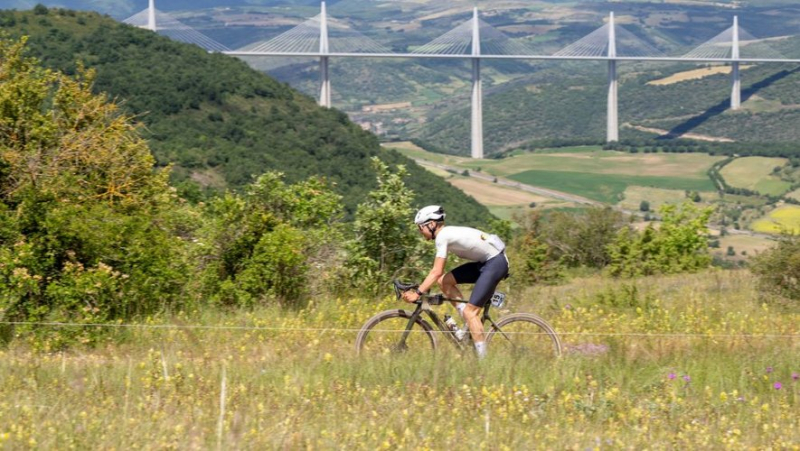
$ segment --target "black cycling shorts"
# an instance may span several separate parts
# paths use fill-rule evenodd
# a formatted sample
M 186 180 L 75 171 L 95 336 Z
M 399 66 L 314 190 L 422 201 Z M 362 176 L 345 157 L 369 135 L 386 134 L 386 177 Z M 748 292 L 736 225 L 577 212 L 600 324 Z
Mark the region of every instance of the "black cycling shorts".
M 456 268 L 451 271 L 457 284 L 468 283 L 474 283 L 475 285 L 469 300 L 469 303 L 478 307 L 483 307 L 492 296 L 499 282 L 508 276 L 509 271 L 508 262 L 504 252 L 501 253 L 490 259 L 485 262 L 473 262 L 467 263 Z

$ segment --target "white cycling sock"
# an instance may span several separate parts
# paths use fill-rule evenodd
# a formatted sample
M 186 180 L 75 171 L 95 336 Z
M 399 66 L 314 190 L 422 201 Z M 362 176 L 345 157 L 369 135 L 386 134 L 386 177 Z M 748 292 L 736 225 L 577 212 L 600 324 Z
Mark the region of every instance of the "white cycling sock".
M 456 308 L 461 318 L 464 319 L 464 312 L 466 304 L 464 303 L 458 303 L 457 305 L 456 303 Z
M 481 359 L 485 358 L 487 354 L 487 347 L 485 342 L 475 342 L 474 344 L 478 358 Z

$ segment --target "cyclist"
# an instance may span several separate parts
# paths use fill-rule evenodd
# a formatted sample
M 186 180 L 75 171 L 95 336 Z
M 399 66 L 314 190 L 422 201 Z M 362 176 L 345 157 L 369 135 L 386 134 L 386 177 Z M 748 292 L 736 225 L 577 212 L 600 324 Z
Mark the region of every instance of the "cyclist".
M 497 235 L 488 234 L 474 228 L 454 226 L 445 226 L 445 213 L 443 207 L 436 205 L 430 205 L 419 210 L 415 217 L 415 224 L 426 239 L 435 241 L 436 252 L 433 267 L 425 279 L 416 291 L 407 291 L 403 296 L 406 301 L 415 302 L 435 284 L 438 284 L 441 290 L 449 299 L 464 299 L 457 285 L 463 283 L 473 283 L 474 287 L 468 304 L 454 303 L 465 322 L 472 336 L 478 358 L 484 358 L 487 352 L 482 321 L 479 315 L 481 309 L 492 296 L 498 283 L 508 275 L 508 261 L 504 251 L 506 247 Z M 449 252 L 470 261 L 446 273 L 444 269 Z

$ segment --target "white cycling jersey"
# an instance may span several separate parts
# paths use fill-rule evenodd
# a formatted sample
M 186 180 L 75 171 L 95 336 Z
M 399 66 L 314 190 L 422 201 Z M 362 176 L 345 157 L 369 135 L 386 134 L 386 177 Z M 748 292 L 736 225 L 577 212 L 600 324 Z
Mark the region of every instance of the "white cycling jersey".
M 467 260 L 481 262 L 485 262 L 503 251 L 505 247 L 504 243 L 495 235 L 486 233 L 474 228 L 457 226 L 444 226 L 437 234 L 435 239 L 436 253 L 436 257 L 446 258 L 449 252 Z

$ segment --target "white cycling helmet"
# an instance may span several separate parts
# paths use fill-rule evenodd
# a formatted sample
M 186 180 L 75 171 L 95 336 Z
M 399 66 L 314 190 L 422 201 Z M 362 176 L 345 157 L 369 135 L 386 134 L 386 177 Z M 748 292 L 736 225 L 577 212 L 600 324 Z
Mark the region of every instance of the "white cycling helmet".
M 426 223 L 430 221 L 443 221 L 446 217 L 443 207 L 436 205 L 429 205 L 419 210 L 416 215 L 414 220 L 415 224 L 420 225 Z

